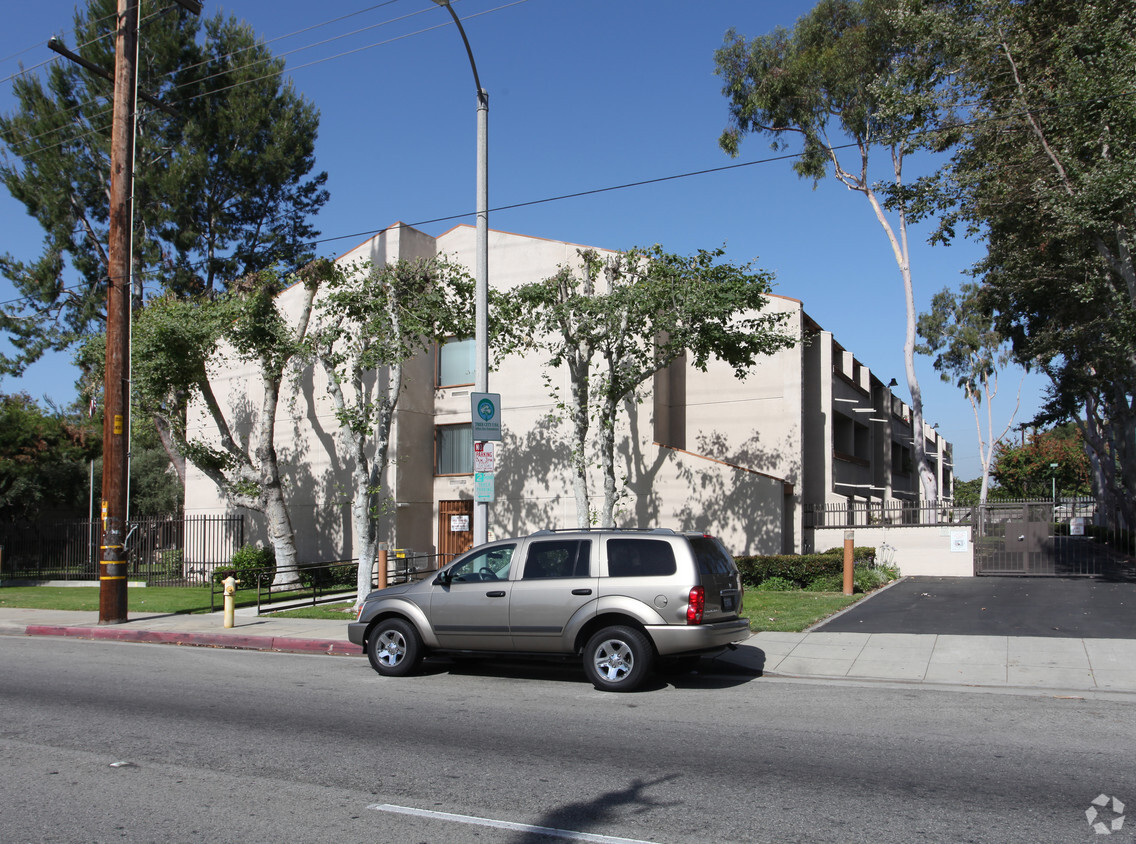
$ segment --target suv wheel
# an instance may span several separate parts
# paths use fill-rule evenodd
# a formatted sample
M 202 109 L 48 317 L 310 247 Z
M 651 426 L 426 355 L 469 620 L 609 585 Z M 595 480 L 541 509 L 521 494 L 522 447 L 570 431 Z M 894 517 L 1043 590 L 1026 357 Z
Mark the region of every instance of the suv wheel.
M 421 661 L 423 654 L 421 641 L 413 625 L 400 618 L 389 618 L 379 622 L 373 629 L 367 641 L 367 654 L 372 667 L 381 675 L 398 677 L 407 675 L 413 672 Z
M 615 626 L 600 630 L 589 639 L 583 654 L 583 665 L 586 673 L 597 689 L 608 691 L 632 691 L 640 685 L 650 672 L 654 654 L 652 646 L 643 633 L 633 627 Z

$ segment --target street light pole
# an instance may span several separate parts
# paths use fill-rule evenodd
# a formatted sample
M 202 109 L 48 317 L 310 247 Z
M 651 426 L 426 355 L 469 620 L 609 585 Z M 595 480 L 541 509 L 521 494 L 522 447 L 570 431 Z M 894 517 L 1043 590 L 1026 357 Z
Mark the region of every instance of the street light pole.
M 488 109 L 488 92 L 481 86 L 473 54 L 463 26 L 448 0 L 433 0 L 437 5 L 445 7 L 454 21 L 463 40 L 473 74 L 477 97 L 477 168 L 476 193 L 475 318 L 475 392 L 488 392 Z M 477 546 L 488 541 L 488 502 L 475 502 L 472 543 Z

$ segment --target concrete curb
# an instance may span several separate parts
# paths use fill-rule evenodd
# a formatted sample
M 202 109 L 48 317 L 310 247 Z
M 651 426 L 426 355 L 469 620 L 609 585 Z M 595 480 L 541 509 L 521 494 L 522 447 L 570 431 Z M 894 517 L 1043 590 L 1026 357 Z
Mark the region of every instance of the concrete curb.
M 232 634 L 193 633 L 135 630 L 109 627 L 93 628 L 43 625 L 28 625 L 24 631 L 27 636 L 56 636 L 97 640 L 237 649 L 301 653 L 315 653 L 344 656 L 362 656 L 362 648 L 347 641 Z

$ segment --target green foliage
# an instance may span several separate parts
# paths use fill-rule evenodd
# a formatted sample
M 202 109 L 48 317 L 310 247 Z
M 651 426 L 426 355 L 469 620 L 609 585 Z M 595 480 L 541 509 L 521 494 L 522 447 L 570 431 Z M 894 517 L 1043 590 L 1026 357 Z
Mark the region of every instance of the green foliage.
M 311 175 L 319 113 L 282 78 L 283 61 L 272 57 L 248 26 L 220 15 L 204 22 L 182 10 L 147 15 L 138 86 L 174 106 L 175 114 L 144 106 L 139 109 L 133 201 L 133 254 L 139 278 L 182 296 L 216 290 L 233 278 L 280 263 L 296 267 L 310 257 L 310 242 L 317 233 L 307 220 L 327 201 L 326 174 Z M 19 73 L 11 83 L 16 108 L 0 117 L 0 134 L 9 154 L 0 165 L 0 180 L 42 227 L 45 235 L 41 257 L 29 261 L 10 254 L 0 255 L 0 270 L 19 295 L 0 312 L 0 329 L 10 337 L 14 350 L 0 358 L 1 370 L 17 372 L 47 351 L 66 348 L 87 334 L 101 330 L 106 293 L 107 177 L 109 171 L 110 83 L 69 61 L 52 62 L 43 77 Z M 116 0 L 92 0 L 75 14 L 75 51 L 97 66 L 113 68 Z
M 78 411 L 66 412 L 53 408 L 45 412 L 28 394 L 0 395 L 0 520 L 33 519 L 48 512 L 83 515 L 88 505 L 89 462 L 100 450 L 100 438 L 95 426 Z
M 579 522 L 586 525 L 591 509 L 587 488 L 587 467 L 598 462 L 604 477 L 604 501 L 598 516 L 600 525 L 612 525 L 614 505 L 619 493 L 615 470 L 614 430 L 624 402 L 633 399 L 642 383 L 686 353 L 692 365 L 704 371 L 712 358 L 726 362 L 740 379 L 762 357 L 793 345 L 795 338 L 784 332 L 782 314 L 765 313 L 772 276 L 748 264 L 740 266 L 721 261 L 724 250 L 701 250 L 689 257 L 670 253 L 657 245 L 603 258 L 592 249 L 579 252 L 580 266 L 563 268 L 553 277 L 516 288 L 498 302 L 500 324 L 508 328 L 499 341 L 499 354 L 540 352 L 554 365 L 568 368 L 570 396 L 559 401 L 573 421 L 573 467 Z M 592 420 L 597 422 L 597 461 L 588 458 Z
M 814 592 L 843 592 L 843 577 L 836 575 L 825 575 L 812 579 L 805 588 L 805 591 Z
M 272 582 L 275 568 L 275 556 L 272 549 L 245 544 L 234 553 L 228 567 L 216 569 L 213 574 L 213 581 L 218 584 L 231 575 L 239 581 L 238 589 L 254 589 L 257 585 L 266 586 Z
M 923 429 L 923 409 L 914 360 L 916 319 L 908 237 L 909 218 L 927 190 L 915 190 L 903 180 L 904 157 L 920 149 L 942 150 L 944 137 L 931 130 L 950 117 L 945 84 L 950 71 L 935 41 L 911 38 L 921 4 L 900 0 L 822 0 L 789 31 L 783 28 L 747 41 L 731 29 L 714 57 L 728 104 L 728 125 L 718 141 L 723 150 L 736 157 L 743 136 L 753 134 L 770 137 L 773 150 L 782 151 L 799 141 L 801 151 L 791 157 L 796 174 L 816 184 L 830 172 L 843 186 L 862 195 L 886 236 L 903 283 L 907 326 L 904 352 L 915 430 Z M 915 438 L 916 463 L 925 497 L 938 497 L 936 475 L 930 468 L 923 437 Z M 871 168 L 873 151 L 881 153 L 891 164 L 890 183 L 877 183 Z
M 992 472 L 1005 496 L 1013 498 L 1047 498 L 1052 496 L 1055 482 L 1058 496 L 1087 496 L 1091 492 L 1089 482 L 1090 463 L 1080 431 L 1071 425 L 1033 434 L 1024 445 L 1001 443 L 996 452 Z
M 759 591 L 774 592 L 779 592 L 792 591 L 798 588 L 796 583 L 781 577 L 774 576 L 762 580 L 756 587 Z
M 815 591 L 843 591 L 843 548 L 837 547 L 819 554 L 751 556 L 737 558 L 736 562 L 745 587 L 761 590 L 779 590 L 790 584 L 788 588 Z M 854 582 L 859 591 L 868 591 L 898 576 L 898 569 L 892 566 L 875 566 L 875 548 L 868 546 L 857 546 L 853 548 Z M 773 587 L 764 585 L 773 582 Z
M 352 588 L 356 585 L 357 567 L 351 563 L 347 564 L 329 566 L 325 565 L 305 568 L 301 570 L 299 575 L 301 584 L 306 588 L 316 588 L 325 590 L 336 587 Z
M 939 181 L 942 192 L 941 238 L 950 240 L 958 226 L 984 239 L 988 253 L 973 271 L 981 279 L 999 332 L 1011 339 L 1016 358 L 1042 369 L 1053 382 L 1039 424 L 1079 419 L 1098 474 L 1094 484 L 1110 510 L 1136 523 L 1136 261 L 1131 242 L 1136 204 L 1136 147 L 1128 141 L 1136 134 L 1136 102 L 1130 94 L 1136 81 L 1136 7 L 1128 0 L 1067 4 L 998 0 L 943 0 L 940 38 L 955 54 L 950 64 L 959 70 L 952 91 L 970 112 L 962 146 Z
M 184 552 L 180 549 L 170 549 L 157 552 L 156 565 L 151 568 L 151 579 L 158 581 L 183 577 Z

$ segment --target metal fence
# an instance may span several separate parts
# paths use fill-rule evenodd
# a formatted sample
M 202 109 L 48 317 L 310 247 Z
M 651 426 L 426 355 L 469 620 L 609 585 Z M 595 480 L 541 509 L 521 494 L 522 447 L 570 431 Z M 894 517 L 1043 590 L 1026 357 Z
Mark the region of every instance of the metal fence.
M 299 606 L 341 601 L 347 596 L 354 596 L 357 583 L 357 560 L 305 563 L 296 569 L 298 580 L 282 585 L 275 584 L 277 571 L 275 566 L 259 568 L 247 568 L 238 572 L 219 565 L 217 575 L 212 578 L 211 595 L 211 608 L 215 610 L 223 604 L 223 585 L 220 578 L 229 571 L 233 571 L 239 581 L 238 590 L 255 590 L 258 613 L 275 605 Z M 437 554 L 411 553 L 388 556 L 387 585 L 394 585 L 421 580 L 431 576 L 440 568 L 453 559 L 453 554 Z M 372 569 L 371 588 L 377 588 L 377 564 Z
M 913 502 L 898 500 L 871 500 L 817 504 L 804 505 L 803 524 L 805 528 L 879 527 L 918 527 L 930 525 L 970 524 L 973 517 L 972 507 L 956 506 L 951 501 L 925 502 Z
M 203 584 L 208 581 L 214 568 L 228 561 L 244 543 L 244 524 L 242 515 L 191 515 L 179 517 L 150 517 L 130 520 L 126 537 L 128 579 L 142 581 L 154 586 Z M 100 525 L 99 521 L 75 521 L 0 525 L 0 580 L 98 580 Z

